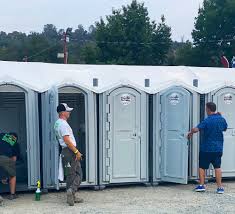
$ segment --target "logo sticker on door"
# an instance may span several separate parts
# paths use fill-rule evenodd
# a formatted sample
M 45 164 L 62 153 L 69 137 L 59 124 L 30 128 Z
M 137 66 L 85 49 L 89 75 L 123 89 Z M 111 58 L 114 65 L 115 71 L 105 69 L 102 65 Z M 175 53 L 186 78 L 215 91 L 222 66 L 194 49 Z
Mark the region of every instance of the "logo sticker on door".
M 172 105 L 177 105 L 180 101 L 180 95 L 176 93 L 172 93 L 169 97 L 169 103 Z
M 122 94 L 120 98 L 120 102 L 125 106 L 129 105 L 131 102 L 131 95 L 127 94 Z
M 231 94 L 227 94 L 225 95 L 224 96 L 224 100 L 225 104 L 229 104 L 228 105 L 232 104 L 232 95 Z

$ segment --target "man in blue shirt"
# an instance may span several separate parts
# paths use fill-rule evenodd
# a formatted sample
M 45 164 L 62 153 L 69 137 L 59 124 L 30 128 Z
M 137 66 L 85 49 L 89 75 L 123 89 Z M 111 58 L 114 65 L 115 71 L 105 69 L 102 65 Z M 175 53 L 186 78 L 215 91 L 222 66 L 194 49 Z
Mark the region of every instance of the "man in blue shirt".
M 205 170 L 209 168 L 210 163 L 212 164 L 215 170 L 216 179 L 217 187 L 217 193 L 221 194 L 224 193 L 224 189 L 222 186 L 221 160 L 223 152 L 223 144 L 224 140 L 223 136 L 223 132 L 227 130 L 227 124 L 226 120 L 222 117 L 220 113 L 216 113 L 216 104 L 212 102 L 206 103 L 206 110 L 208 117 L 204 120 L 196 127 L 191 130 L 188 134 L 188 138 L 191 138 L 194 133 L 201 132 L 202 136 L 202 141 L 200 142 L 199 163 L 199 171 L 200 185 L 195 188 L 195 191 L 200 192 L 205 192 Z

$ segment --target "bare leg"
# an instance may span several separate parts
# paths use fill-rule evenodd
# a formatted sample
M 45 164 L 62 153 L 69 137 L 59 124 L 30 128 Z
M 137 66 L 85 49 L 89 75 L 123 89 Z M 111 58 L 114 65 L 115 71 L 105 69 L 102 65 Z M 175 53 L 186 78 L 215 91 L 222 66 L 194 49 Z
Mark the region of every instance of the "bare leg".
M 201 168 L 199 168 L 199 173 L 200 185 L 204 185 L 205 183 L 205 170 Z
M 9 180 L 10 190 L 11 194 L 15 194 L 16 188 L 16 176 L 12 177 L 11 176 Z
M 218 187 L 220 187 L 218 188 L 222 187 L 222 175 L 221 168 L 218 168 L 216 169 L 215 170 L 216 182 Z

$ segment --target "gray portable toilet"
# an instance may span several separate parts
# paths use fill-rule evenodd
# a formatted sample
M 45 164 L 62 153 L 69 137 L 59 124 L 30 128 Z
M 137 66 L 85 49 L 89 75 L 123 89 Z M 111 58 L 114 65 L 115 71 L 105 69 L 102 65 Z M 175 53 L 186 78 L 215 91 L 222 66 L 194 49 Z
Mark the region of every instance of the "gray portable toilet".
M 152 177 L 153 184 L 157 184 L 160 182 L 169 182 L 186 184 L 189 179 L 197 179 L 198 175 L 199 136 L 194 134 L 192 141 L 188 141 L 186 135 L 191 128 L 199 123 L 200 117 L 200 94 L 193 90 L 182 86 L 173 86 L 153 95 L 153 130 L 152 169 L 153 179 Z
M 231 86 L 225 86 L 227 87 L 222 87 L 215 90 L 207 94 L 206 99 L 207 97 L 207 101 L 211 101 L 215 103 L 217 106 L 217 111 L 222 112 L 222 116 L 225 117 L 226 120 L 228 124 L 228 128 L 226 132 L 224 134 L 224 149 L 222 159 L 222 166 L 221 164 L 222 171 L 222 177 L 235 177 L 235 123 L 235 87 Z M 212 171 L 210 175 L 213 175 Z
M 59 183 L 58 176 L 59 154 L 59 145 L 55 137 L 54 130 L 54 124 L 58 117 L 56 110 L 58 103 L 66 103 L 74 109 L 68 122 L 71 126 L 78 144 L 78 148 L 84 156 L 84 158 L 81 162 L 83 170 L 83 181 L 81 186 L 92 186 L 96 189 L 98 184 L 97 167 L 97 123 L 96 94 L 93 92 L 75 84 L 65 84 L 52 88 L 42 94 L 42 130 L 43 136 L 42 140 L 43 150 L 43 188 L 48 189 L 53 189 L 65 186 L 65 183 Z
M 17 183 L 16 187 L 17 191 L 26 191 L 30 189 L 35 189 L 37 186 L 37 181 L 40 180 L 40 155 L 39 132 L 38 92 L 31 89 L 27 88 L 20 84 L 19 84 L 12 81 L 8 82 L 1 82 L 0 85 L 0 132 L 13 132 L 17 133 L 18 137 L 19 147 L 19 156 L 17 157 L 16 168 Z M 0 184 L 0 192 L 5 192 L 9 191 L 8 185 L 4 185 Z
M 132 183 L 148 183 L 149 179 L 148 158 L 149 158 L 148 151 L 149 146 L 148 143 L 148 105 L 149 94 L 130 86 L 123 86 L 123 85 L 109 90 L 101 94 L 99 98 L 99 134 L 100 132 L 99 140 L 99 165 L 100 185 L 104 187 L 111 184 Z

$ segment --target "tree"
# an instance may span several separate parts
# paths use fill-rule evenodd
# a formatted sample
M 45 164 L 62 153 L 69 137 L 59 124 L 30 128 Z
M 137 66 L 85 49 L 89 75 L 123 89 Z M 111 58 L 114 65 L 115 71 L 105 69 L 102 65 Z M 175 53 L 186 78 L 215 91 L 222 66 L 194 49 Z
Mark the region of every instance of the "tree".
M 96 44 L 97 43 L 92 42 L 88 42 L 82 46 L 81 51 L 81 61 L 82 63 L 91 64 L 98 64 L 99 62 L 97 61 L 99 50 Z
M 221 55 L 226 55 L 230 60 L 234 54 L 235 55 L 235 0 L 204 0 L 203 7 L 199 9 L 198 17 L 196 18 L 195 27 L 192 33 L 193 38 L 195 46 L 195 49 L 192 51 L 196 51 L 198 60 L 197 65 L 204 66 L 221 66 L 220 59 Z
M 3 32 L 0 33 L 0 56 L 2 60 L 8 60 L 21 61 L 23 58 L 26 51 L 25 46 L 27 37 L 26 34 L 15 31 L 14 32 L 7 34 Z
M 44 28 L 42 34 L 50 43 L 54 42 L 58 42 L 60 40 L 60 36 L 57 31 L 57 28 L 52 24 L 46 24 L 48 25 L 44 25 Z
M 106 16 L 106 22 L 102 19 L 96 23 L 96 40 L 99 50 L 99 61 L 104 63 L 115 64 L 121 64 L 152 65 L 163 64 L 167 53 L 168 53 L 171 42 L 170 35 L 171 37 L 170 28 L 165 24 L 165 20 L 163 17 L 161 23 L 157 26 L 155 22 L 151 22 L 149 17 L 147 8 L 144 5 L 144 3 L 139 3 L 135 0 L 133 0 L 131 4 L 123 7 L 119 10 L 113 10 L 112 15 Z
M 172 44 L 171 35 L 171 28 L 165 24 L 165 18 L 163 15 L 161 18 L 161 23 L 159 23 L 156 30 L 154 30 L 153 34 L 153 38 L 152 40 L 154 44 L 153 43 L 152 50 L 153 56 L 153 60 L 152 64 L 162 65 L 168 63 L 167 55 L 169 51 Z
M 176 49 L 175 54 L 175 65 L 196 66 L 195 65 L 199 64 L 200 58 L 198 58 L 198 48 L 195 48 L 192 43 L 193 42 L 187 41 L 186 42 L 181 44 L 181 46 Z

